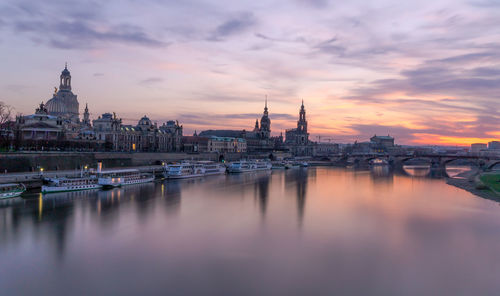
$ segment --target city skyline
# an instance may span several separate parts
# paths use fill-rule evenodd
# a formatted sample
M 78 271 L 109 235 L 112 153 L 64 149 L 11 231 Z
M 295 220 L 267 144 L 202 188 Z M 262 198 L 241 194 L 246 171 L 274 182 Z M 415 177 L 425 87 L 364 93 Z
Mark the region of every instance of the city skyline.
M 30 1 L 8 1 L 0 5 L 0 53 L 9 57 L 1 71 L 0 100 L 14 107 L 16 112 L 31 114 L 39 103 L 50 99 L 61 69 L 67 61 L 73 76 L 73 88 L 80 101 L 80 114 L 87 102 L 93 119 L 105 112 L 115 112 L 125 120 L 136 120 L 146 114 L 154 121 L 162 122 L 177 118 L 184 126 L 187 134 L 197 130 L 226 127 L 251 129 L 253 121 L 260 117 L 266 94 L 269 98 L 269 109 L 273 136 L 295 126 L 301 100 L 305 100 L 312 141 L 318 135 L 339 142 L 366 140 L 374 134 L 395 136 L 399 144 L 427 144 L 466 145 L 498 139 L 500 132 L 496 127 L 500 117 L 496 109 L 500 88 L 500 62 L 497 43 L 492 42 L 500 34 L 497 23 L 499 3 L 492 1 L 424 1 L 399 4 L 394 1 L 383 1 L 371 6 L 359 1 L 351 4 L 318 0 L 302 1 L 261 4 L 190 1 L 181 3 L 153 1 L 131 2 L 124 8 L 117 3 L 77 2 L 70 5 L 58 0 L 41 4 Z M 190 24 L 179 20 L 187 15 L 194 16 Z

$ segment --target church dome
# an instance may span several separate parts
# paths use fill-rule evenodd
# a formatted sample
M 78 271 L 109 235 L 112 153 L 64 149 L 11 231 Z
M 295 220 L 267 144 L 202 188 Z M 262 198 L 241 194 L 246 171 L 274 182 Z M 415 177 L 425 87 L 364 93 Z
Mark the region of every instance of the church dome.
M 51 98 L 53 99 L 48 100 L 46 104 L 45 105 L 46 108 L 49 113 L 63 113 L 68 112 L 65 104 L 59 99 L 55 97 Z
M 149 118 L 145 115 L 145 116 L 141 118 L 138 124 L 139 125 L 147 126 L 151 126 L 152 124 Z

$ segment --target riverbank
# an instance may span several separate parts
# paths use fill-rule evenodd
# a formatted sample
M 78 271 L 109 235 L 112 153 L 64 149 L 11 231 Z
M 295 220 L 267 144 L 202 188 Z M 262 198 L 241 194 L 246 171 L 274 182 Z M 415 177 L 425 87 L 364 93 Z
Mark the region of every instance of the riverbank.
M 477 171 L 469 171 L 457 175 L 458 178 L 448 178 L 446 182 L 448 184 L 460 188 L 480 197 L 498 202 L 500 202 L 500 196 L 496 193 L 495 189 L 491 189 L 493 184 L 489 184 L 489 180 L 493 182 L 493 178 L 487 178 L 488 180 L 485 184 L 484 180 L 484 176 L 496 176 L 495 180 L 500 178 L 500 174 L 481 174 Z

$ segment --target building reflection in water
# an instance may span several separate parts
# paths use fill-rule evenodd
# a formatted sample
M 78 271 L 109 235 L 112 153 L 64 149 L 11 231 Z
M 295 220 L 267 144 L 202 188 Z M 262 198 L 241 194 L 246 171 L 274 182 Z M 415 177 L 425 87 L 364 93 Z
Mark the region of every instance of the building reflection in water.
M 382 193 L 392 189 L 394 185 L 394 173 L 390 165 L 378 165 L 370 167 L 370 172 L 371 180 L 375 189 L 380 191 Z
M 307 194 L 307 188 L 308 182 L 310 178 L 314 179 L 315 177 L 314 175 L 315 171 L 304 168 L 296 169 L 289 170 L 285 172 L 285 183 L 287 187 L 293 184 L 296 198 L 297 210 L 297 222 L 300 229 L 303 223 L 304 217 Z
M 268 174 L 262 173 L 264 174 L 259 174 L 254 186 L 254 191 L 256 196 L 258 200 L 259 207 L 261 214 L 262 218 L 265 218 L 267 208 L 268 204 L 269 195 L 269 191 L 270 175 Z
M 180 182 L 174 181 L 176 182 L 163 182 L 161 185 L 161 196 L 165 206 L 166 213 L 170 215 L 173 214 L 179 213 L 180 209 L 181 201 L 182 186 L 181 186 Z

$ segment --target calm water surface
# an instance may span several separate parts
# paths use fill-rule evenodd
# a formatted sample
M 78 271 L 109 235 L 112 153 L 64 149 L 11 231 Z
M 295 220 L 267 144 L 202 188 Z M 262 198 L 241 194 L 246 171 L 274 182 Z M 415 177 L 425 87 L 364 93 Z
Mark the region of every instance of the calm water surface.
M 138 185 L 107 191 L 81 192 L 47 195 L 42 198 L 35 195 L 0 202 L 0 295 L 315 295 L 500 295 L 500 208 L 498 203 L 477 197 L 467 192 L 445 184 L 444 180 L 396 174 L 380 166 L 370 171 L 353 171 L 329 168 L 316 168 L 209 177 L 202 179 L 174 181 Z

